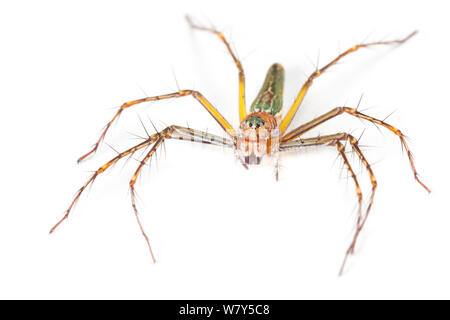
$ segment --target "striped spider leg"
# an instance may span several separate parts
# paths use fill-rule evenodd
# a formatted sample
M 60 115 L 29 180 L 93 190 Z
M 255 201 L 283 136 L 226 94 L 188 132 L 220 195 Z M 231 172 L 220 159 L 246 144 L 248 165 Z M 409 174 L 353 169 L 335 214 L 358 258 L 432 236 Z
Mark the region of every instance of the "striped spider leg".
M 230 45 L 223 34 L 223 33 L 215 29 L 197 25 L 193 23 L 192 19 L 188 16 L 186 16 L 186 19 L 191 28 L 204 31 L 210 32 L 218 36 L 221 41 L 223 42 L 232 58 L 238 70 L 239 88 L 239 120 L 243 121 L 247 114 L 246 112 L 245 89 L 245 76 L 243 68 L 241 63 L 239 59 L 237 58 Z
M 357 139 L 348 134 L 341 134 L 321 137 L 308 139 L 296 139 L 308 131 L 333 118 L 344 113 L 350 114 L 355 117 L 369 121 L 377 125 L 383 126 L 399 137 L 402 146 L 406 151 L 415 180 L 430 193 L 430 189 L 419 179 L 415 166 L 411 152 L 406 142 L 405 137 L 401 131 L 393 126 L 383 121 L 364 114 L 353 108 L 345 107 L 338 107 L 309 122 L 304 124 L 284 135 L 281 139 L 280 150 L 286 149 L 299 148 L 303 146 L 322 144 L 336 145 L 355 183 L 359 204 L 359 212 L 355 234 L 351 244 L 346 252 L 340 272 L 342 274 L 348 255 L 354 252 L 354 250 L 358 236 L 365 224 L 372 206 L 375 192 L 377 186 L 377 182 L 369 164 L 359 148 Z M 342 144 L 340 144 L 339 140 L 347 140 L 350 144 L 353 150 L 358 156 L 368 172 L 372 183 L 372 191 L 366 211 L 363 217 L 360 214 L 362 195 L 358 182 L 345 156 Z
M 103 130 L 99 138 L 91 150 L 82 156 L 78 159 L 78 163 L 82 161 L 90 155 L 94 153 L 97 149 L 99 145 L 104 138 L 108 130 L 111 126 L 114 121 L 118 119 L 118 118 L 124 110 L 133 106 L 146 102 L 150 102 L 168 99 L 173 98 L 178 98 L 186 96 L 191 96 L 195 98 L 210 114 L 218 123 L 222 128 L 230 137 L 234 137 L 235 133 L 233 127 L 229 123 L 219 112 L 200 92 L 192 90 L 180 90 L 180 91 L 168 94 L 149 97 L 144 98 L 123 103 L 119 109 L 112 118 L 107 124 Z
M 315 138 L 300 139 L 289 141 L 281 142 L 280 147 L 280 151 L 284 151 L 300 149 L 305 147 L 312 146 L 323 145 L 336 146 L 338 153 L 341 157 L 350 175 L 354 182 L 358 201 L 358 222 L 361 218 L 362 205 L 363 195 L 357 177 L 345 153 L 345 147 L 340 141 L 348 141 L 355 152 L 366 167 L 372 180 L 373 190 L 374 191 L 376 187 L 376 181 L 371 168 L 365 158 L 358 146 L 358 140 L 351 135 L 346 133 L 339 133 L 337 134 L 314 137 Z
M 233 141 L 227 138 L 223 138 L 212 134 L 188 128 L 177 126 L 170 126 L 165 129 L 152 135 L 147 139 L 139 144 L 127 150 L 120 153 L 115 157 L 98 168 L 86 182 L 78 191 L 64 215 L 52 228 L 49 233 L 51 233 L 65 220 L 67 219 L 73 207 L 78 200 L 85 189 L 94 182 L 95 179 L 118 161 L 127 156 L 132 156 L 137 150 L 154 145 L 140 162 L 138 167 L 130 181 L 131 196 L 132 206 L 140 229 L 147 243 L 153 262 L 155 259 L 148 237 L 145 232 L 140 220 L 136 204 L 135 184 L 143 167 L 155 153 L 165 140 L 170 139 L 177 139 L 187 141 L 197 142 L 227 147 L 233 147 L 234 145 Z
M 358 44 L 348 49 L 339 55 L 334 59 L 323 67 L 314 71 L 308 78 L 301 88 L 293 104 L 283 119 L 280 124 L 280 130 L 283 134 L 293 119 L 305 96 L 308 90 L 312 85 L 314 80 L 324 73 L 331 67 L 335 65 L 343 58 L 349 54 L 358 50 L 362 48 L 366 48 L 381 45 L 403 44 L 405 42 L 415 35 L 418 31 L 414 31 L 406 37 L 402 39 L 398 40 L 386 41 L 380 41 L 368 43 L 364 43 Z
M 153 146 L 141 161 L 138 167 L 132 177 L 129 183 L 131 192 L 131 198 L 132 206 L 138 222 L 141 231 L 148 245 L 153 261 L 156 261 L 150 245 L 149 240 L 138 217 L 139 215 L 137 208 L 136 201 L 135 184 L 143 168 L 152 157 L 160 146 L 168 139 L 175 139 L 211 144 L 228 147 L 234 147 L 234 142 L 226 138 L 222 138 L 218 136 L 189 128 L 186 128 L 178 126 L 170 126 L 158 133 L 158 138 Z
M 342 275 L 347 257 L 351 253 L 353 253 L 357 238 L 366 221 L 370 208 L 372 205 L 377 183 L 375 176 L 368 162 L 358 146 L 358 140 L 350 134 L 343 133 L 296 140 L 282 142 L 280 145 L 280 151 L 284 151 L 300 149 L 305 147 L 323 145 L 336 146 L 337 150 L 349 172 L 355 184 L 355 187 L 358 200 L 358 215 L 354 237 L 352 242 L 347 251 L 338 275 Z M 372 191 L 364 219 L 361 215 L 363 195 L 357 178 L 353 169 L 345 153 L 345 147 L 340 141 L 348 141 L 352 149 L 357 155 L 367 170 L 372 184 Z

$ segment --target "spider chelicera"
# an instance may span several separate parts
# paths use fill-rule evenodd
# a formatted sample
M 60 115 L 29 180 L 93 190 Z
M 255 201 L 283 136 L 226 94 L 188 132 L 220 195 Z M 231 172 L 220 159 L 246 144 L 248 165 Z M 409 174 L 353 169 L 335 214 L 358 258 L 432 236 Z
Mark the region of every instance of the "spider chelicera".
M 190 18 L 186 17 L 191 28 L 205 31 L 215 34 L 225 45 L 238 70 L 239 86 L 239 112 L 240 126 L 236 130 L 200 92 L 192 90 L 181 90 L 177 92 L 130 101 L 123 104 L 105 127 L 96 143 L 90 151 L 78 159 L 78 163 L 95 152 L 113 123 L 125 109 L 146 102 L 191 96 L 205 108 L 226 133 L 227 137 L 222 137 L 190 128 L 173 125 L 151 135 L 144 141 L 122 152 L 96 170 L 83 186 L 79 189 L 65 214 L 57 224 L 51 229 L 50 234 L 68 217 L 71 210 L 85 189 L 101 174 L 122 158 L 133 155 L 137 150 L 152 146 L 140 162 L 130 181 L 131 199 L 133 209 L 140 229 L 148 245 L 153 261 L 156 261 L 149 242 L 140 220 L 136 204 L 135 184 L 144 166 L 152 157 L 166 139 L 178 139 L 234 148 L 240 161 L 245 166 L 262 164 L 262 160 L 268 158 L 277 159 L 280 152 L 320 145 L 335 146 L 354 182 L 358 201 L 358 214 L 354 236 L 346 252 L 339 274 L 342 274 L 348 255 L 354 252 L 357 239 L 367 220 L 373 202 L 377 181 L 370 165 L 358 145 L 358 139 L 345 132 L 311 138 L 300 138 L 306 132 L 339 115 L 346 113 L 358 118 L 366 120 L 388 129 L 400 139 L 402 146 L 406 151 L 415 180 L 430 193 L 430 190 L 419 179 L 410 150 L 401 131 L 395 127 L 383 121 L 359 112 L 357 109 L 344 106 L 338 107 L 290 131 L 287 130 L 312 83 L 321 75 L 347 55 L 360 49 L 374 46 L 402 44 L 415 35 L 416 31 L 401 40 L 382 41 L 358 44 L 343 52 L 330 62 L 321 68 L 317 68 L 308 78 L 301 88 L 293 104 L 283 118 L 282 115 L 282 105 L 284 78 L 284 68 L 279 64 L 273 64 L 269 69 L 262 87 L 250 108 L 251 113 L 247 114 L 245 96 L 245 77 L 242 65 L 222 33 L 214 29 L 194 24 Z M 368 204 L 363 215 L 362 210 L 363 195 L 358 180 L 352 167 L 346 156 L 344 142 L 348 142 L 368 172 L 371 181 L 372 189 Z M 276 179 L 278 179 L 278 161 L 276 160 Z

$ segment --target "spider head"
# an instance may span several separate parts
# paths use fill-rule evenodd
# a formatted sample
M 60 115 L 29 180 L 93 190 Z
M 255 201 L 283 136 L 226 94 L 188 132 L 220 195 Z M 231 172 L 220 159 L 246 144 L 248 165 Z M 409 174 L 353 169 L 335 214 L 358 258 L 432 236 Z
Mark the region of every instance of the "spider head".
M 256 130 L 260 128 L 265 126 L 265 122 L 261 117 L 257 116 L 251 116 L 246 119 L 244 127 L 246 126 L 248 128 Z
M 248 165 L 256 164 L 257 165 L 261 164 L 264 157 L 269 156 L 278 151 L 279 141 L 279 132 L 275 118 L 270 113 L 264 112 L 257 112 L 249 115 L 241 122 L 238 133 L 237 142 L 237 153 L 242 162 Z

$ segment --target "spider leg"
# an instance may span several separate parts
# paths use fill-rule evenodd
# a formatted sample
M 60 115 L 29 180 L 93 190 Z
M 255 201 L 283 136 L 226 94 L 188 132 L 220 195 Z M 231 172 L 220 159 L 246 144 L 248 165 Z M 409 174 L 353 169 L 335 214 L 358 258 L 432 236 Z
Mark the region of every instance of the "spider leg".
M 173 125 L 175 126 L 170 126 L 171 130 L 170 134 L 170 138 L 189 141 L 215 145 L 219 146 L 230 147 L 234 147 L 234 141 L 224 137 L 220 137 L 216 135 L 205 132 L 200 131 L 190 128 L 183 127 Z
M 194 29 L 201 30 L 213 33 L 218 36 L 225 45 L 233 60 L 238 70 L 239 84 L 239 117 L 241 122 L 246 116 L 246 112 L 245 91 L 245 76 L 243 68 L 241 63 L 231 48 L 230 44 L 228 42 L 222 32 L 220 32 L 214 29 L 201 26 L 194 24 L 189 16 L 186 16 L 186 19 L 189 25 Z
M 280 125 L 280 131 L 283 133 L 287 128 L 291 122 L 295 115 L 303 99 L 314 80 L 326 71 L 344 57 L 349 54 L 356 51 L 361 48 L 363 48 L 380 45 L 402 44 L 408 40 L 418 32 L 414 31 L 406 37 L 402 39 L 389 41 L 379 41 L 375 42 L 358 44 L 350 48 L 339 55 L 333 60 L 329 63 L 323 67 L 314 71 L 308 78 L 301 88 L 299 93 L 294 102 L 292 106 L 282 121 Z
M 358 118 L 366 120 L 378 125 L 385 127 L 399 137 L 402 145 L 405 149 L 407 153 L 412 171 L 415 179 L 423 188 L 429 192 L 431 192 L 429 188 L 419 179 L 418 175 L 413 159 L 412 154 L 406 142 L 405 137 L 401 131 L 395 127 L 383 121 L 359 112 L 355 108 L 343 107 L 338 107 L 322 115 L 315 119 L 300 126 L 286 134 L 281 138 L 282 142 L 290 141 L 300 136 L 308 131 L 325 122 L 341 114 L 346 113 Z
M 359 212 L 354 236 L 352 242 L 347 250 L 341 267 L 338 275 L 342 275 L 348 255 L 354 252 L 357 239 L 367 220 L 370 210 L 372 206 L 377 185 L 377 181 L 371 167 L 359 147 L 357 139 L 351 135 L 346 133 L 339 133 L 333 135 L 323 136 L 314 138 L 302 139 L 292 141 L 282 142 L 280 145 L 280 150 L 283 151 L 292 149 L 296 149 L 308 146 L 327 144 L 328 145 L 336 145 L 339 153 L 343 159 L 354 181 L 359 202 Z M 345 149 L 341 142 L 343 140 L 347 140 L 350 144 L 354 152 L 356 153 L 368 172 L 372 186 L 372 191 L 366 211 L 363 217 L 361 215 L 362 197 L 362 193 L 355 175 L 348 160 L 345 155 Z
M 362 204 L 363 196 L 358 180 L 354 171 L 345 153 L 345 146 L 339 141 L 347 140 L 351 141 L 353 137 L 345 133 L 340 133 L 336 134 L 316 137 L 312 138 L 295 140 L 294 141 L 284 142 L 280 144 L 280 151 L 285 151 L 295 149 L 300 149 L 304 147 L 322 145 L 336 146 L 339 154 L 343 160 L 345 165 L 353 180 L 355 185 L 356 193 L 358 200 L 358 225 L 361 218 Z M 357 153 L 361 160 L 361 156 L 365 160 L 363 156 L 359 151 L 357 148 Z
M 148 244 L 153 260 L 154 258 L 147 235 L 146 235 L 139 218 L 135 202 L 135 192 L 134 185 L 139 173 L 144 165 L 154 153 L 159 146 L 164 142 L 164 139 L 171 138 L 202 143 L 228 147 L 234 147 L 234 142 L 227 138 L 222 138 L 216 135 L 188 128 L 176 126 L 171 126 L 162 131 L 162 132 L 153 134 L 145 141 L 121 153 L 97 169 L 81 188 L 77 192 L 69 207 L 66 211 L 64 216 L 51 228 L 50 233 L 54 232 L 59 225 L 65 220 L 67 219 L 73 207 L 78 200 L 85 189 L 101 174 L 121 159 L 129 155 L 133 155 L 137 151 L 154 143 L 155 143 L 153 147 L 141 162 L 130 183 L 132 194 L 132 200 L 133 206 L 139 226 Z
M 155 135 L 150 136 L 147 140 L 119 154 L 115 157 L 97 169 L 81 188 L 77 192 L 69 207 L 66 211 L 64 216 L 51 228 L 50 233 L 52 233 L 63 221 L 67 219 L 73 207 L 80 197 L 83 192 L 89 185 L 93 183 L 96 178 L 114 164 L 121 159 L 129 155 L 133 154 L 137 151 L 141 149 L 154 143 L 158 138 L 158 134 L 153 134 Z
M 107 124 L 103 130 L 99 138 L 90 151 L 78 159 L 78 162 L 80 162 L 90 155 L 96 151 L 100 143 L 104 138 L 108 130 L 112 124 L 120 115 L 125 109 L 141 103 L 161 100 L 173 98 L 177 98 L 187 96 L 191 96 L 201 103 L 204 107 L 218 123 L 226 133 L 232 137 L 236 136 L 233 128 L 230 124 L 209 101 L 200 93 L 196 91 L 192 90 L 180 90 L 180 91 L 168 94 L 144 98 L 127 102 L 122 105 L 111 120 Z
M 153 260 L 155 263 L 155 258 L 150 244 L 148 236 L 147 236 L 140 220 L 136 202 L 135 184 L 144 166 L 151 158 L 166 139 L 176 139 L 218 145 L 229 147 L 233 147 L 234 145 L 233 141 L 225 138 L 221 138 L 215 135 L 188 128 L 177 126 L 169 126 L 156 135 L 158 135 L 157 139 L 152 147 L 142 160 L 132 177 L 129 183 L 131 192 L 131 202 L 140 230 L 146 241 Z

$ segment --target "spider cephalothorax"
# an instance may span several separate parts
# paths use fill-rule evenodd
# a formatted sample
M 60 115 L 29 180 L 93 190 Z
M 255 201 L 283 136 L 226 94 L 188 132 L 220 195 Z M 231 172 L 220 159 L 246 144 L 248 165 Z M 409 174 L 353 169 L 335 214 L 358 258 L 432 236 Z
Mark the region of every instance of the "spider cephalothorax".
M 262 87 L 250 108 L 250 114 L 247 115 L 245 95 L 245 77 L 242 65 L 236 56 L 222 33 L 217 30 L 196 25 L 188 18 L 188 21 L 192 28 L 215 33 L 226 46 L 234 61 L 239 72 L 239 116 L 240 126 L 236 130 L 200 92 L 192 90 L 181 90 L 172 93 L 125 102 L 106 126 L 92 149 L 78 160 L 79 162 L 95 152 L 112 124 L 125 109 L 146 102 L 191 96 L 204 107 L 226 133 L 227 138 L 189 128 L 174 125 L 148 136 L 145 140 L 131 148 L 119 153 L 112 159 L 98 168 L 78 191 L 62 219 L 51 229 L 51 233 L 65 220 L 83 192 L 97 177 L 123 158 L 134 155 L 138 150 L 150 148 L 140 162 L 130 181 L 131 200 L 137 221 L 154 259 L 149 240 L 141 224 L 136 203 L 135 184 L 144 166 L 151 160 L 158 148 L 168 139 L 176 139 L 234 148 L 245 167 L 249 164 L 262 164 L 263 159 L 274 160 L 276 168 L 278 168 L 278 154 L 288 150 L 297 150 L 312 146 L 323 145 L 336 147 L 338 152 L 354 182 L 358 201 L 358 212 L 355 231 L 352 242 L 347 250 L 340 272 L 342 273 L 347 256 L 353 253 L 358 236 L 364 226 L 373 202 L 377 181 L 369 163 L 358 146 L 358 140 L 351 135 L 344 132 L 308 138 L 302 138 L 305 133 L 327 121 L 345 113 L 357 118 L 365 120 L 389 130 L 399 138 L 403 147 L 406 151 L 415 178 L 425 189 L 430 191 L 419 179 L 413 160 L 404 136 L 400 130 L 382 120 L 366 115 L 353 108 L 343 106 L 335 108 L 324 114 L 289 131 L 287 130 L 314 80 L 323 74 L 345 56 L 362 48 L 382 45 L 401 44 L 413 36 L 415 32 L 400 40 L 371 42 L 356 45 L 343 52 L 336 58 L 310 75 L 301 88 L 295 100 L 283 118 L 282 109 L 284 74 L 284 68 L 277 62 L 270 67 Z M 364 214 L 362 213 L 363 195 L 358 180 L 346 155 L 345 142 L 363 164 L 368 173 L 372 187 L 372 191 Z M 278 169 L 275 177 L 278 179 Z
M 245 165 L 257 165 L 261 164 L 261 160 L 266 156 L 270 156 L 278 152 L 279 144 L 279 133 L 277 121 L 273 115 L 268 112 L 255 112 L 250 114 L 241 122 L 236 140 L 238 156 Z

